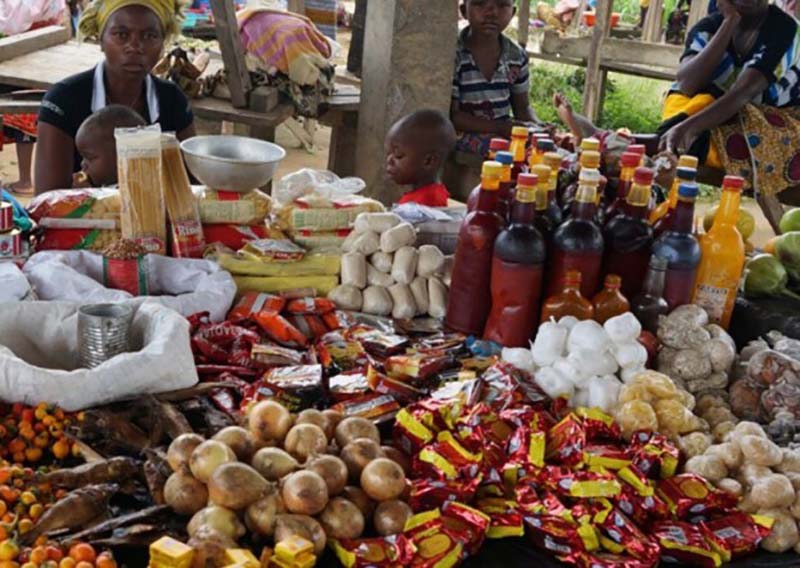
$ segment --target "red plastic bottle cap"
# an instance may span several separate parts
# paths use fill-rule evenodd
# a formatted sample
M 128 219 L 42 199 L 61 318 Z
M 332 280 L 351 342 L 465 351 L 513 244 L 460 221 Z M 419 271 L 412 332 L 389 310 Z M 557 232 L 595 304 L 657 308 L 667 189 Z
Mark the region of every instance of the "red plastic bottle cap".
M 637 167 L 634 173 L 634 183 L 641 185 L 648 185 L 652 184 L 654 177 L 654 173 L 652 169 L 644 167 Z
M 490 141 L 490 150 L 495 151 L 506 151 L 510 148 L 510 143 L 508 140 L 501 138 L 492 138 Z
M 518 186 L 523 186 L 531 188 L 534 188 L 538 185 L 539 179 L 538 175 L 531 173 L 520 173 L 517 179 Z
M 621 167 L 626 168 L 633 168 L 637 167 L 640 162 L 641 157 L 639 154 L 631 152 L 624 152 L 621 157 Z
M 632 144 L 627 147 L 626 152 L 635 153 L 641 157 L 646 153 L 646 149 L 645 145 L 639 144 Z
M 744 179 L 741 177 L 732 175 L 728 175 L 723 178 L 723 182 L 722 184 L 723 188 L 733 190 L 741 190 L 744 185 Z
M 621 287 L 621 277 L 614 274 L 610 274 L 606 276 L 604 284 L 606 288 L 613 289 L 617 289 Z
M 582 280 L 582 274 L 578 271 L 568 271 L 565 276 L 565 285 L 579 285 Z

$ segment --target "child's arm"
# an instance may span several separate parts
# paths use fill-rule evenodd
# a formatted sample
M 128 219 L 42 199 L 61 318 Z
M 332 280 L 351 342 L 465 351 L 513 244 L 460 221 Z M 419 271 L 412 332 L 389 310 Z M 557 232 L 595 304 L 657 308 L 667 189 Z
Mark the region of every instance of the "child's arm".
M 493 120 L 482 118 L 460 110 L 460 106 L 457 100 L 454 99 L 451 104 L 451 119 L 456 130 L 460 132 L 465 132 L 491 134 L 506 138 L 510 137 L 513 125 L 512 121 L 506 120 Z

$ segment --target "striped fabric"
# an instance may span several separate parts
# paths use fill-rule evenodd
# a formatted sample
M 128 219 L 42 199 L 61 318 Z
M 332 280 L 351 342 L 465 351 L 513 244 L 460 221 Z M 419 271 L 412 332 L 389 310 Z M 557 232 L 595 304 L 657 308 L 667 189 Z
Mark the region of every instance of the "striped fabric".
M 763 104 L 777 107 L 794 106 L 800 104 L 800 26 L 794 18 L 775 6 L 770 6 L 767 19 L 763 25 L 752 51 L 746 58 L 740 58 L 729 48 L 715 71 L 711 85 L 711 94 L 717 97 L 726 92 L 732 87 L 741 73 L 746 69 L 756 69 L 762 72 L 769 82 L 768 88 L 753 100 L 753 104 Z M 722 24 L 722 16 L 717 13 L 703 19 L 689 32 L 682 60 L 700 53 Z M 677 83 L 672 87 L 674 92 L 679 91 Z
M 455 71 L 452 88 L 452 99 L 458 102 L 461 110 L 482 118 L 493 120 L 506 120 L 512 118 L 512 93 L 529 93 L 529 62 L 526 52 L 506 36 L 500 35 L 502 47 L 499 63 L 491 79 L 487 79 L 475 62 L 470 51 L 466 46 L 465 42 L 470 27 L 466 27 L 459 35 L 455 64 Z
M 311 20 L 324 35 L 334 40 L 336 39 L 337 9 L 337 0 L 305 0 L 304 4 L 306 16 Z
M 289 76 L 290 64 L 299 57 L 311 54 L 321 55 L 327 59 L 331 54 L 330 44 L 309 19 L 300 15 L 281 11 L 247 9 L 237 14 L 240 27 L 240 37 L 247 53 L 258 58 L 267 70 L 274 68 Z

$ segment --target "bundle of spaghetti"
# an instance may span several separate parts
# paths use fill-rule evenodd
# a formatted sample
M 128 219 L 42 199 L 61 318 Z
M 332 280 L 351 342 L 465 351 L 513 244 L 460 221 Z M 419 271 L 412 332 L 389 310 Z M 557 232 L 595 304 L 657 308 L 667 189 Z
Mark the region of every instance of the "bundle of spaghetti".
M 166 254 L 167 241 L 164 197 L 162 189 L 161 133 L 158 124 L 144 128 L 132 129 L 127 128 L 115 130 L 118 162 L 118 181 L 122 204 L 121 217 L 121 229 L 123 238 L 131 239 L 141 244 L 149 253 Z
M 201 258 L 205 247 L 205 242 L 197 204 L 191 188 L 189 178 L 182 157 L 178 140 L 173 133 L 164 133 L 161 140 L 162 180 L 163 191 L 167 212 L 171 227 L 171 250 L 173 256 L 185 258 Z

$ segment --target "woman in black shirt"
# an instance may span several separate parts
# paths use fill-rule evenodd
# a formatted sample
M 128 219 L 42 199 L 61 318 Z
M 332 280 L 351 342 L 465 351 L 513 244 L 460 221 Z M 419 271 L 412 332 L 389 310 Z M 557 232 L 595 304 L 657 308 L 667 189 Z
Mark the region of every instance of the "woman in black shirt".
M 82 36 L 99 39 L 106 60 L 96 67 L 63 80 L 50 89 L 44 98 L 39 115 L 35 184 L 37 193 L 71 187 L 73 173 L 80 171 L 80 158 L 75 149 L 75 135 L 82 122 L 94 112 L 110 104 L 120 104 L 134 109 L 150 124 L 159 123 L 163 131 L 175 131 L 180 141 L 195 135 L 193 116 L 188 100 L 176 85 L 156 78 L 149 73 L 161 57 L 166 38 L 177 32 L 178 0 L 96 0 L 84 13 L 80 25 Z

